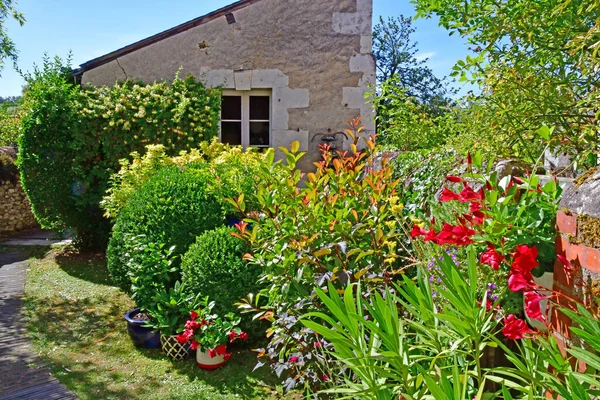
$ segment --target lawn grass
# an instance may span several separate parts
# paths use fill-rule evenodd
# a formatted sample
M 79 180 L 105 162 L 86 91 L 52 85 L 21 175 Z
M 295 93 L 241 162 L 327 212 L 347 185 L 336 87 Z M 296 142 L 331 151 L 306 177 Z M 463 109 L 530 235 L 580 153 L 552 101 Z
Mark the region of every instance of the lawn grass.
M 193 359 L 177 362 L 168 359 L 158 350 L 143 350 L 134 348 L 128 336 L 123 315 L 135 305 L 128 296 L 111 285 L 103 256 L 84 256 L 58 249 L 52 249 L 44 257 L 31 259 L 25 290 L 25 310 L 30 334 L 35 348 L 57 378 L 81 399 L 262 399 L 297 398 L 297 396 L 282 396 L 280 387 L 275 384 L 279 380 L 272 376 L 268 369 L 262 369 L 252 372 L 256 361 L 255 353 L 246 348 L 232 349 L 232 360 L 224 367 L 214 372 L 204 371 L 197 367 Z

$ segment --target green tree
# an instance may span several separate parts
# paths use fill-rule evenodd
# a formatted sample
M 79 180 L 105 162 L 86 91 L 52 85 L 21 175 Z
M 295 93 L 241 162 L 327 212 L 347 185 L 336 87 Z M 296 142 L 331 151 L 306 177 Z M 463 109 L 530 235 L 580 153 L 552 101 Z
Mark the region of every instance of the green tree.
M 395 84 L 402 88 L 407 96 L 416 98 L 419 102 L 437 108 L 444 103 L 449 92 L 443 79 L 436 77 L 431 69 L 426 66 L 427 58 L 418 58 L 418 43 L 413 40 L 412 36 L 416 30 L 413 26 L 411 19 L 401 15 L 397 17 L 393 17 L 385 21 L 381 16 L 378 24 L 374 27 L 373 38 L 373 52 L 377 62 L 378 80 L 380 84 L 393 78 Z
M 18 3 L 14 0 L 0 0 L 0 73 L 4 66 L 5 60 L 10 58 L 15 66 L 18 58 L 18 52 L 13 40 L 8 36 L 6 23 L 9 18 L 13 18 L 22 26 L 25 21 L 24 15 L 17 10 L 15 6 Z
M 454 34 L 458 34 L 468 40 L 474 53 L 454 66 L 454 75 L 465 81 L 481 84 L 495 131 L 507 137 L 511 145 L 520 150 L 525 157 L 533 161 L 540 155 L 537 151 L 545 141 L 536 132 L 544 125 L 556 127 L 550 146 L 568 151 L 582 161 L 594 163 L 598 147 L 598 119 L 600 107 L 600 83 L 598 51 L 600 46 L 600 3 L 596 0 L 467 0 L 411 0 L 416 6 L 418 17 L 438 17 L 441 25 Z

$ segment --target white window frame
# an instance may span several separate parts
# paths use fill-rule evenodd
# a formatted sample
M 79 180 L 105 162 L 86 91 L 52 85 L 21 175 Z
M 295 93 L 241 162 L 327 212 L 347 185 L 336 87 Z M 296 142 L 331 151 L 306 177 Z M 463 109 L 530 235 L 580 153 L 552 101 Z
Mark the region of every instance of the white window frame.
M 272 147 L 273 140 L 272 135 L 273 106 L 272 99 L 272 90 L 254 90 L 246 91 L 224 90 L 222 96 L 234 96 L 241 97 L 242 117 L 241 124 L 242 128 L 241 139 L 242 147 L 245 148 L 251 147 L 264 148 Z M 250 120 L 250 96 L 260 96 L 269 97 L 269 120 Z M 269 145 L 250 146 L 250 122 L 269 122 Z M 222 141 L 221 134 L 222 122 L 240 122 L 240 120 L 225 120 L 221 119 L 219 125 L 219 141 Z

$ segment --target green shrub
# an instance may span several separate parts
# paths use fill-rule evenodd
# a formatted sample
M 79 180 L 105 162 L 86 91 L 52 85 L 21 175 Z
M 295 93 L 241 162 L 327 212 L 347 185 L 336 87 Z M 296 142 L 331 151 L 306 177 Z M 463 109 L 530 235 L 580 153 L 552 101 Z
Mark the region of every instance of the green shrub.
M 206 88 L 190 76 L 185 79 L 176 78 L 172 83 L 163 82 L 146 85 L 130 82 L 120 83 L 112 87 L 80 87 L 73 84 L 69 65 L 57 57 L 53 62 L 46 58 L 42 68 L 35 68 L 33 73 L 26 76 L 28 88 L 24 101 L 21 136 L 19 140 L 20 152 L 20 164 L 25 190 L 31 201 L 35 215 L 44 227 L 56 229 L 74 228 L 84 247 L 102 247 L 109 232 L 109 223 L 103 218 L 99 204 L 106 191 L 110 176 L 120 169 L 120 160 L 135 151 L 141 152 L 148 144 L 163 144 L 171 157 L 180 151 L 196 147 L 203 141 L 217 136 L 220 110 L 220 91 Z
M 255 293 L 259 287 L 257 282 L 261 271 L 256 266 L 250 265 L 241 259 L 250 250 L 249 246 L 242 240 L 231 235 L 237 229 L 229 227 L 221 227 L 214 230 L 203 233 L 189 249 L 187 253 L 183 256 L 181 265 L 183 280 L 189 290 L 195 293 L 199 293 L 203 296 L 208 296 L 216 302 L 215 311 L 219 314 L 224 314 L 238 310 L 234 305 L 250 293 Z
M 247 196 L 249 209 L 256 209 L 257 205 L 252 196 L 258 183 L 258 170 L 260 165 L 264 160 L 264 154 L 250 148 L 245 151 L 240 147 L 234 147 L 218 142 L 215 137 L 211 142 L 201 143 L 200 148 L 180 152 L 177 157 L 169 157 L 165 145 L 152 145 L 146 146 L 146 153 L 142 156 L 137 152 L 131 153 L 132 162 L 127 159 L 120 160 L 121 170 L 110 178 L 110 186 L 101 202 L 101 206 L 106 217 L 115 218 L 131 196 L 140 186 L 165 166 L 176 165 L 182 167 L 188 164 L 210 160 L 211 169 L 215 176 L 213 183 L 209 189 L 216 197 L 221 198 L 224 211 L 227 216 L 235 216 L 235 209 L 224 199 L 236 197 L 242 193 Z
M 136 252 L 129 248 L 129 241 L 132 236 L 145 235 L 149 243 L 162 243 L 168 247 L 175 246 L 173 254 L 176 257 L 186 252 L 197 236 L 207 230 L 213 229 L 224 222 L 220 199 L 209 193 L 208 189 L 214 179 L 207 164 L 193 164 L 183 168 L 174 166 L 166 167 L 141 186 L 133 195 L 118 215 L 110 240 L 107 253 L 109 270 L 114 281 L 125 290 L 129 290 L 130 283 L 127 264 L 136 259 Z M 179 266 L 179 259 L 176 259 L 175 266 Z
M 18 137 L 21 121 L 22 111 L 17 106 L 9 108 L 5 107 L 0 108 L 0 146 L 12 146 L 17 144 Z

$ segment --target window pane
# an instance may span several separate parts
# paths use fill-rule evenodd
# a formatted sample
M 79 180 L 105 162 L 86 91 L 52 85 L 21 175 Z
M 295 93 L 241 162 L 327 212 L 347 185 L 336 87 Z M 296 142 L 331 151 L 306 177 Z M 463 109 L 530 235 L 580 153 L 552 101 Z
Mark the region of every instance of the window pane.
M 269 139 L 269 122 L 250 122 L 250 146 L 270 146 Z
M 270 120 L 270 96 L 250 96 L 250 120 Z
M 221 120 L 242 120 L 241 103 L 241 96 L 222 96 L 222 105 Z
M 226 144 L 233 145 L 242 145 L 241 137 L 242 135 L 241 122 L 221 122 L 221 142 Z

